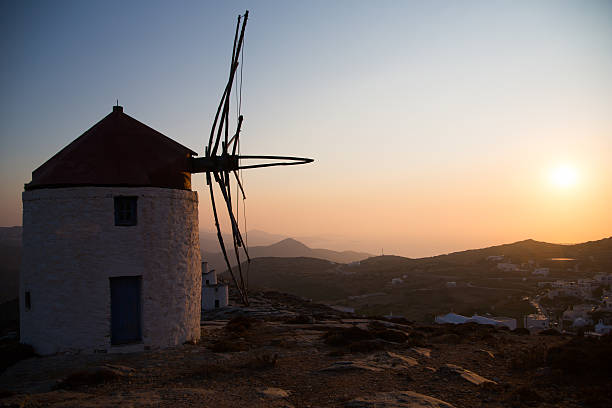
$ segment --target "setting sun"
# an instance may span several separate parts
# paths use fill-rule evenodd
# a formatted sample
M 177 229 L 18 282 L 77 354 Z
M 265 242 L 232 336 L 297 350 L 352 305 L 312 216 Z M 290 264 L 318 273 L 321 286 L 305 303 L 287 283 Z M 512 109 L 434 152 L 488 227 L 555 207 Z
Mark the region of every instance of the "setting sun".
M 550 173 L 550 179 L 553 184 L 558 187 L 566 188 L 575 185 L 578 179 L 578 174 L 576 168 L 570 165 L 564 164 L 565 165 L 560 165 L 552 169 Z

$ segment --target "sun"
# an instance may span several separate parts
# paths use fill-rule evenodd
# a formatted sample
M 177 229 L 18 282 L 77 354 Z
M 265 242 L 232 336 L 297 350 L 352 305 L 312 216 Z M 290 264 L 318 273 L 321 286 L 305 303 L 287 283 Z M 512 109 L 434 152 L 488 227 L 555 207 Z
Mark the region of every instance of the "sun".
M 550 173 L 550 180 L 552 184 L 558 187 L 563 188 L 568 188 L 573 186 L 577 183 L 578 179 L 578 173 L 575 167 L 571 165 L 567 164 L 562 164 L 552 169 Z

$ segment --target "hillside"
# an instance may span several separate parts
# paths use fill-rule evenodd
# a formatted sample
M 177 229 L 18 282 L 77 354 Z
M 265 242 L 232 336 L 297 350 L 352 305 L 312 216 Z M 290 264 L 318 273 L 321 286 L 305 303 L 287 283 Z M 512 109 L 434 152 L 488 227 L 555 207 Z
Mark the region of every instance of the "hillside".
M 595 264 L 604 269 L 612 266 L 612 237 L 571 245 L 557 244 L 536 241 L 531 239 L 479 249 L 468 250 L 421 259 L 426 261 L 427 259 L 458 264 L 466 264 L 473 263 L 488 256 L 503 255 L 510 258 L 515 262 L 520 263 L 532 260 L 541 261 L 552 258 L 573 258 L 578 259 L 583 263 Z
M 249 248 L 249 254 L 251 259 L 265 257 L 292 258 L 296 257 L 313 258 L 317 258 L 338 263 L 349 263 L 362 260 L 372 256 L 371 254 L 352 251 L 336 251 L 325 249 L 313 249 L 294 239 L 288 238 L 271 245 L 263 246 L 253 246 Z M 226 270 L 224 258 L 220 252 L 214 253 L 205 253 L 203 250 L 203 260 L 207 261 L 212 268 L 219 270 Z M 233 266 L 237 263 L 233 254 L 233 248 L 228 253 Z M 218 248 L 218 242 L 215 247 Z
M 538 281 L 547 280 L 588 277 L 597 272 L 612 270 L 612 239 L 607 239 L 575 245 L 563 245 L 543 243 L 530 240 L 427 258 L 413 259 L 395 256 L 372 257 L 355 264 L 333 264 L 309 258 L 257 258 L 251 263 L 249 273 L 251 286 L 281 291 L 322 302 L 354 308 L 358 314 L 379 315 L 391 313 L 419 321 L 432 321 L 435 315 L 445 313 L 452 310 L 461 314 L 488 313 L 516 318 L 520 323 L 525 315 L 536 311 L 524 298 L 536 294 Z M 549 267 L 552 274 L 546 278 L 532 276 L 529 272 L 503 272 L 496 267 L 497 263 L 486 259 L 489 255 L 504 255 L 514 262 L 529 261 Z M 575 259 L 561 262 L 549 260 L 558 257 Z M 446 282 L 454 282 L 456 287 L 448 287 Z
M 394 408 L 538 407 L 545 408 L 608 407 L 612 393 L 612 338 L 593 339 L 546 333 L 538 335 L 475 324 L 457 325 L 423 325 L 401 319 L 355 319 L 321 305 L 274 292 L 252 293 L 252 306 L 246 309 L 234 307 L 204 315 L 200 343 L 180 345 L 166 350 L 150 350 L 139 353 L 60 354 L 42 358 L 23 356 L 3 372 L 0 366 L 0 407 L 108 407 L 119 406 L 142 407 L 267 407 Z

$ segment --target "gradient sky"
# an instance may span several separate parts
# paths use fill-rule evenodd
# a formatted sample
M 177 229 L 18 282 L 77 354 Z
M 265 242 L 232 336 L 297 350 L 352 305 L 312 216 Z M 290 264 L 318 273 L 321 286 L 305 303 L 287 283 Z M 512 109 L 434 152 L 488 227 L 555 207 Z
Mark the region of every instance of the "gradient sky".
M 4 1 L 0 3 L 0 38 L 2 50 L 0 90 L 0 225 L 20 225 L 23 184 L 30 181 L 33 170 L 111 111 L 117 97 L 126 113 L 202 154 L 226 77 L 236 16 L 249 8 L 244 67 L 242 153 L 296 155 L 316 158 L 316 164 L 286 168 L 260 169 L 246 173 L 248 227 L 298 237 L 336 249 L 355 249 L 411 256 L 423 256 L 526 239 L 570 243 L 612 236 L 612 1 L 478 1 L 375 1 L 244 2 Z M 200 193 L 200 228 L 214 228 L 203 175 L 194 175 L 194 186 Z M 550 171 L 562 164 L 576 171 L 576 184 L 561 188 L 550 181 Z

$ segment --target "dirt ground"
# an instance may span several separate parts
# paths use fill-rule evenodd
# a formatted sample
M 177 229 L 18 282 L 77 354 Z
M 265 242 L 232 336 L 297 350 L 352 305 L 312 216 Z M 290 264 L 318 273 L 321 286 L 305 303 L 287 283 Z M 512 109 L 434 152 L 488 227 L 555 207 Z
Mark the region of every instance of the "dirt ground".
M 410 391 L 436 398 L 456 407 L 605 407 L 612 401 L 612 389 L 609 377 L 569 374 L 546 363 L 546 351 L 572 340 L 564 336 L 525 335 L 483 326 L 448 327 L 368 319 L 347 319 L 340 316 L 315 317 L 308 315 L 234 318 L 203 321 L 202 342 L 194 345 L 188 344 L 171 349 L 128 354 L 60 355 L 30 358 L 13 365 L 0 375 L 0 407 L 192 407 L 346 407 L 436 406 L 423 402 L 419 405 L 404 405 L 386 394 L 384 403 L 368 403 L 357 398 L 375 398 L 387 392 Z

